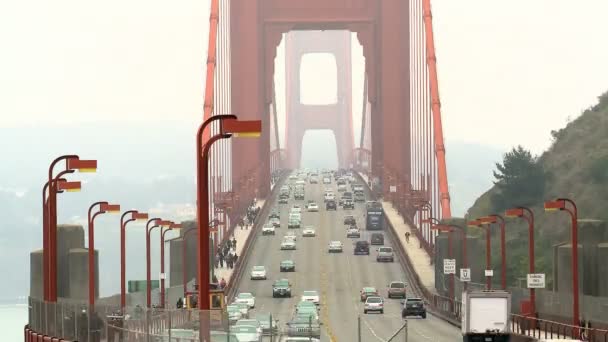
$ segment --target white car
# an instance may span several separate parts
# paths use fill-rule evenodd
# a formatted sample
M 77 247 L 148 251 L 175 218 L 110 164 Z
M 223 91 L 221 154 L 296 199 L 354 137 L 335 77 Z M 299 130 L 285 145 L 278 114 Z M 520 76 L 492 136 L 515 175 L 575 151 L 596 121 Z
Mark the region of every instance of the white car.
M 303 291 L 301 298 L 301 301 L 307 301 L 312 302 L 317 305 L 319 305 L 320 301 L 320 297 L 318 291 L 310 290 L 308 291 Z
M 369 296 L 368 298 L 367 296 L 364 306 L 364 313 L 366 314 L 371 311 L 373 311 L 380 312 L 382 315 L 384 312 L 384 300 L 382 297 L 376 296 Z
M 318 182 L 318 178 L 314 176 L 311 176 L 309 180 L 310 184 L 317 184 Z
M 246 325 L 235 325 L 230 328 L 230 334 L 236 336 L 236 340 L 240 342 L 257 342 L 261 340 L 261 334 L 258 329 L 254 326 Z
M 318 212 L 319 210 L 319 206 L 314 202 L 310 203 L 309 203 L 307 207 L 308 212 Z
M 271 218 L 269 221 L 269 223 L 273 225 L 276 228 L 280 228 L 281 225 L 280 220 L 279 218 Z
M 315 237 L 316 235 L 316 234 L 315 230 L 313 226 L 306 226 L 302 232 L 302 236 L 305 237 Z
M 255 306 L 255 297 L 250 293 L 245 293 L 247 292 L 243 293 L 240 293 L 236 296 L 235 301 L 237 303 L 243 303 L 247 304 L 250 309 L 254 308 Z
M 267 224 L 263 226 L 262 231 L 262 235 L 275 235 L 275 229 L 274 225 L 270 224 Z
M 361 234 L 359 229 L 353 226 L 351 226 L 347 231 L 347 238 L 360 238 Z
M 241 319 L 236 322 L 234 326 L 236 327 L 241 326 L 251 326 L 255 327 L 259 334 L 262 334 L 263 332 L 261 325 L 261 323 L 256 319 Z M 256 342 L 259 340 L 255 340 Z
M 291 208 L 290 213 L 290 214 L 295 213 L 301 213 L 302 209 L 299 205 L 295 205 Z
M 331 178 L 327 177 L 324 177 L 323 180 L 323 184 L 331 184 Z
M 281 244 L 280 250 L 296 250 L 296 244 L 295 240 L 291 239 L 284 239 Z
M 343 246 L 342 242 L 338 241 L 331 241 L 329 244 L 328 248 L 328 252 L 331 253 L 341 253 L 343 250 Z
M 265 266 L 253 266 L 250 276 L 251 276 L 250 280 L 265 280 L 267 279 L 267 275 Z
M 335 196 L 333 192 L 328 192 L 326 193 L 325 193 L 324 197 L 324 201 L 327 202 L 331 200 L 335 200 Z
M 297 236 L 295 232 L 291 231 L 288 231 L 284 236 L 283 240 L 289 239 L 293 240 L 295 242 L 297 240 Z
M 340 184 L 339 186 L 338 184 L 337 190 L 340 192 L 345 192 L 347 189 L 346 184 Z

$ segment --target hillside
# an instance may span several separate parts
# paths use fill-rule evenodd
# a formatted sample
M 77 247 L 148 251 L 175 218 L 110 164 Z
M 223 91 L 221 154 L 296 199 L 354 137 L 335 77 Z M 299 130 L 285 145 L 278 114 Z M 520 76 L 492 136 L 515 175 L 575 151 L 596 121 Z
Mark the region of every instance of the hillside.
M 536 159 L 536 163 L 541 165 L 544 175 L 544 188 L 539 196 L 540 200 L 529 206 L 534 210 L 536 222 L 536 234 L 537 268 L 551 276 L 552 270 L 552 245 L 569 240 L 570 225 L 569 216 L 565 213 L 545 213 L 543 209 L 543 200 L 550 200 L 559 197 L 568 197 L 577 203 L 580 219 L 597 219 L 608 221 L 608 148 L 608 92 L 600 96 L 598 104 L 586 110 L 576 119 L 569 123 L 565 128 L 552 132 L 554 141 L 549 149 Z M 507 250 L 509 262 L 511 285 L 517 278 L 525 276 L 525 265 L 527 265 L 527 244 L 521 241 L 527 241 L 526 228 L 520 220 L 509 220 L 507 232 Z M 501 211 L 492 200 L 500 190 L 494 186 L 478 198 L 468 212 L 468 218 L 474 218 Z M 579 234 L 584 240 L 587 233 L 583 228 Z M 497 253 L 493 253 L 497 262 Z

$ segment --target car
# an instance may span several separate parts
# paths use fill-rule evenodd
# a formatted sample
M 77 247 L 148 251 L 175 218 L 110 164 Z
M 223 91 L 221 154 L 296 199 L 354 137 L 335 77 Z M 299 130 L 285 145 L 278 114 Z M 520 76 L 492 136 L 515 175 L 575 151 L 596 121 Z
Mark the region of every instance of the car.
M 314 319 L 319 319 L 319 308 L 314 303 L 306 301 L 300 301 L 296 306 L 295 313 L 298 315 L 307 315 L 313 318 Z
M 273 283 L 272 288 L 273 294 L 273 298 L 280 297 L 287 297 L 291 298 L 291 284 L 290 284 L 288 279 L 278 279 Z
M 265 224 L 262 228 L 262 235 L 275 235 L 275 229 L 274 225 L 270 224 Z
M 319 210 L 319 208 L 317 204 L 313 202 L 314 203 L 309 203 L 307 207 L 307 211 L 310 212 L 318 212 Z
M 352 215 L 345 215 L 344 218 L 343 223 L 344 221 L 344 225 L 352 225 L 356 224 L 356 220 L 354 216 Z
M 337 188 L 338 192 L 343 192 L 347 190 L 346 184 L 338 184 L 338 187 Z
M 302 212 L 302 208 L 298 205 L 294 205 L 290 210 L 290 214 L 293 213 L 300 213 Z
M 243 317 L 243 315 L 239 306 L 237 305 L 227 305 L 226 308 L 228 315 L 229 322 L 233 324 L 239 320 Z
M 297 218 L 290 218 L 288 222 L 288 228 L 300 228 L 301 224 L 301 220 Z
M 381 233 L 375 233 L 371 234 L 370 244 L 373 245 L 383 245 L 384 243 L 384 235 Z
M 320 303 L 320 297 L 318 291 L 310 290 L 303 291 L 303 292 L 301 296 L 301 301 L 303 302 L 308 301 L 306 302 L 311 302 L 317 305 L 321 304 Z
M 262 335 L 276 335 L 278 331 L 277 320 L 273 318 L 271 314 L 267 313 L 260 313 L 262 314 L 257 314 L 255 318 L 259 323 L 262 331 Z
M 361 291 L 360 292 L 360 298 L 361 302 L 365 302 L 368 296 L 378 296 L 378 292 L 376 288 L 374 287 L 363 287 Z
M 326 210 L 334 210 L 334 212 L 337 208 L 335 200 L 331 200 L 326 202 Z
M 426 310 L 424 301 L 420 298 L 409 297 L 411 298 L 407 298 L 401 302 L 402 306 L 402 318 L 406 318 L 408 316 L 419 316 L 425 319 L 426 317 Z
M 328 201 L 335 201 L 335 196 L 333 192 L 326 192 L 324 196 L 324 200 L 327 204 Z
M 360 230 L 355 226 L 351 226 L 351 227 L 347 229 L 347 238 L 360 238 L 361 234 L 360 235 Z
M 316 235 L 316 234 L 315 230 L 313 226 L 306 226 L 302 232 L 302 236 L 305 237 L 315 237 Z
M 235 298 L 235 302 L 238 303 L 243 303 L 247 304 L 250 309 L 254 308 L 255 306 L 255 297 L 252 293 L 244 292 L 243 293 L 239 293 Z
M 309 180 L 309 183 L 312 184 L 318 184 L 318 178 L 313 176 L 311 176 Z
M 395 298 L 397 297 L 402 298 L 406 298 L 406 285 L 404 282 L 400 281 L 392 281 L 388 286 L 387 293 L 388 291 L 388 298 Z
M 366 314 L 371 311 L 378 312 L 382 314 L 384 313 L 384 300 L 382 297 L 376 296 L 368 296 L 365 302 L 364 307 L 364 314 Z
M 280 196 L 279 199 L 278 203 L 281 204 L 288 204 L 289 198 L 284 196 Z
M 292 260 L 282 260 L 280 264 L 280 272 L 295 272 L 296 268 L 295 267 L 295 262 Z
M 233 325 L 236 326 L 252 326 L 256 328 L 257 331 L 258 329 L 259 334 L 262 334 L 262 329 L 260 321 L 256 319 L 240 319 Z
M 241 302 L 237 302 L 235 298 L 235 301 L 233 301 L 232 305 L 234 305 L 238 306 L 243 318 L 248 318 L 249 316 L 249 306 L 247 303 Z
M 298 336 L 307 338 L 307 342 L 312 337 L 320 338 L 321 332 L 320 322 L 309 315 L 305 314 L 301 315 L 296 314 L 287 324 L 287 335 L 290 337 Z
M 296 191 L 294 195 L 294 199 L 297 200 L 303 200 L 305 199 L 305 195 L 304 191 Z
M 285 336 L 279 341 L 282 342 L 320 342 L 320 339 L 318 338 L 309 337 L 299 336 Z
M 298 176 L 296 174 L 292 174 L 289 176 L 289 180 L 291 181 L 294 180 L 292 181 L 298 180 Z
M 394 262 L 394 257 L 393 248 L 384 246 L 385 247 L 382 247 L 378 248 L 377 252 L 378 252 L 376 259 L 379 262 L 387 261 L 388 262 Z
M 365 196 L 363 192 L 356 192 L 354 196 L 354 201 L 357 202 L 365 202 L 366 200 Z
M 343 209 L 350 209 L 354 210 L 355 206 L 353 201 L 351 199 L 347 199 L 343 201 L 343 206 L 342 204 Z
M 265 266 L 253 266 L 252 270 L 250 274 L 250 279 L 253 280 L 266 280 L 267 278 L 267 274 Z
M 369 243 L 366 241 L 356 241 L 355 244 L 354 251 L 354 255 L 359 255 L 363 254 L 365 255 L 369 255 L 370 251 L 369 250 Z
M 269 219 L 280 219 L 280 213 L 276 208 L 274 209 L 273 209 L 271 213 L 269 215 Z
M 323 184 L 331 184 L 331 178 L 327 177 L 324 177 L 323 180 Z
M 281 222 L 279 218 L 271 218 L 269 221 L 269 223 L 273 225 L 276 228 L 280 228 L 281 224 Z
M 255 342 L 260 341 L 261 337 L 261 329 L 256 328 L 255 326 L 243 325 L 235 325 L 230 328 L 230 333 L 236 336 L 239 342 Z
M 343 246 L 342 242 L 338 241 L 330 241 L 328 248 L 328 252 L 331 253 L 341 253 L 343 250 Z
M 296 242 L 292 239 L 284 239 L 281 244 L 280 249 L 283 250 L 296 250 Z

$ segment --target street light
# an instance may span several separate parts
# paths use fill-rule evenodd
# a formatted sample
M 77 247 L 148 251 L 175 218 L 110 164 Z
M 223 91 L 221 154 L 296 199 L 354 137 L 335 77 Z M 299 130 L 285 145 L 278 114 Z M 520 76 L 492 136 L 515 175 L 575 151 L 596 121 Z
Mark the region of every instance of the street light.
M 500 237 L 501 259 L 501 281 L 502 289 L 506 291 L 506 254 L 505 221 L 503 217 L 497 214 L 493 214 L 488 216 L 480 218 L 481 223 L 491 224 L 498 223 L 500 228 Z
M 578 258 L 578 226 L 577 222 L 578 218 L 577 207 L 574 201 L 566 198 L 559 198 L 554 201 L 548 201 L 544 203 L 544 207 L 545 211 L 552 211 L 559 210 L 568 212 L 571 217 L 571 227 L 572 261 L 572 276 L 573 298 L 573 326 L 580 326 L 579 315 L 579 291 Z M 570 204 L 572 209 L 568 208 L 566 204 Z M 576 331 L 574 335 L 577 335 Z
M 437 226 L 431 227 L 431 230 L 436 230 L 442 232 L 447 232 L 448 234 L 448 259 L 453 259 L 452 236 L 453 229 L 451 227 L 447 226 L 439 225 L 435 225 Z M 450 279 L 449 296 L 451 300 L 451 306 L 455 300 L 454 279 L 454 273 L 450 273 Z
M 110 204 L 107 202 L 95 202 L 89 207 L 88 214 L 88 283 L 89 305 L 92 313 L 95 302 L 95 289 L 94 248 L 94 220 L 99 215 L 107 213 L 116 213 L 120 212 L 120 205 L 114 204 Z M 97 206 L 99 206 L 99 211 L 93 213 L 93 209 Z
M 148 213 L 141 213 L 136 210 L 130 210 L 123 213 L 121 217 L 120 235 L 121 269 L 121 305 L 122 313 L 125 314 L 124 310 L 126 305 L 126 291 L 125 287 L 126 281 L 126 235 L 125 231 L 128 223 L 134 221 L 143 221 L 148 219 Z M 131 217 L 125 221 L 125 219 L 129 214 Z
M 535 271 L 535 260 L 534 225 L 534 214 L 530 208 L 524 207 L 516 207 L 518 208 L 509 209 L 505 211 L 505 216 L 511 218 L 522 218 L 527 221 L 528 225 L 529 245 L 529 273 L 534 275 Z M 535 303 L 535 289 L 530 287 L 530 299 L 532 307 L 532 314 L 535 315 L 536 314 Z
M 151 308 L 151 271 L 150 240 L 150 234 L 153 229 L 157 227 L 168 227 L 173 223 L 170 221 L 166 221 L 159 218 L 154 218 L 147 221 L 146 227 L 146 287 L 146 300 L 147 308 Z
M 49 281 L 48 283 L 49 275 L 48 259 L 49 247 L 49 230 L 48 226 L 49 222 L 49 209 L 47 201 L 47 190 L 49 189 L 50 183 L 47 181 L 43 187 L 42 194 L 42 209 L 43 217 L 42 221 L 43 229 L 43 297 L 45 301 L 48 300 L 49 294 Z M 65 182 L 66 180 L 63 176 L 74 172 L 74 170 L 64 170 L 55 176 L 54 182 Z M 59 190 L 55 193 L 63 193 L 63 190 Z
M 469 227 L 485 229 L 486 235 L 486 271 L 491 270 L 491 243 L 490 228 L 483 225 L 486 223 L 482 223 L 478 218 L 477 220 L 469 221 L 467 224 Z M 486 275 L 486 290 L 491 290 L 491 276 Z
M 213 143 L 221 139 L 229 138 L 233 135 L 236 137 L 259 137 L 261 132 L 261 120 L 249 121 L 238 121 L 236 115 L 215 115 L 210 117 L 201 124 L 197 132 L 196 143 L 197 150 L 196 154 L 197 166 L 197 223 L 199 232 L 198 247 L 198 292 L 199 310 L 210 310 L 209 286 L 210 280 L 210 255 L 209 240 L 210 234 L 208 222 L 209 222 L 208 164 L 209 156 L 209 151 Z M 203 142 L 203 135 L 206 127 L 211 123 L 218 120 L 220 121 L 220 133 L 213 136 Z M 201 333 L 207 330 L 203 328 L 204 319 L 201 319 Z
M 166 277 L 164 269 L 165 261 L 164 247 L 165 241 L 165 234 L 169 231 L 182 229 L 182 224 L 172 223 L 167 229 L 163 231 L 161 227 L 161 235 L 160 248 L 161 252 L 160 277 L 160 304 L 161 308 L 165 308 L 165 279 Z
M 185 232 L 182 237 L 183 244 L 182 249 L 182 267 L 183 283 L 183 287 L 184 297 L 186 297 L 187 289 L 187 271 L 186 264 L 187 260 L 186 256 L 187 256 L 186 250 L 187 244 L 186 236 L 192 232 L 198 233 L 198 229 L 190 229 L 186 231 Z
M 78 155 L 63 155 L 52 161 L 48 170 L 48 180 L 47 178 L 49 196 L 46 208 L 48 212 L 47 216 L 47 220 L 48 241 L 46 247 L 48 253 L 43 252 L 43 274 L 47 296 L 46 300 L 52 302 L 56 302 L 57 298 L 57 214 L 56 195 L 60 190 L 73 191 L 81 190 L 79 182 L 60 182 L 56 181 L 58 177 L 53 176 L 55 166 L 62 161 L 66 162 L 65 170 L 77 170 L 81 172 L 94 172 L 97 167 L 97 160 L 80 160 Z M 46 273 L 44 270 L 46 266 Z

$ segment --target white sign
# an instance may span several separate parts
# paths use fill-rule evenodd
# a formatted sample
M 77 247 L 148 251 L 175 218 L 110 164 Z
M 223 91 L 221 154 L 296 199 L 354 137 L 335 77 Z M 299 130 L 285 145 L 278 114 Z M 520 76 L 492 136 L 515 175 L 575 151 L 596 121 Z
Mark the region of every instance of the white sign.
M 166 273 L 160 273 L 159 275 L 159 279 L 166 279 Z
M 545 288 L 545 274 L 527 274 L 527 288 Z
M 444 267 L 444 274 L 455 274 L 456 272 L 456 260 L 454 259 L 443 259 Z
M 391 193 L 395 193 L 397 191 L 397 187 L 393 185 L 391 185 L 390 187 L 389 185 L 389 190 Z
M 491 270 L 485 270 L 485 276 L 488 277 L 492 277 L 493 275 L 493 270 L 489 269 Z
M 460 271 L 460 280 L 463 282 L 470 282 L 471 280 L 471 272 L 470 268 L 461 268 Z

